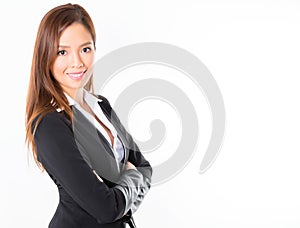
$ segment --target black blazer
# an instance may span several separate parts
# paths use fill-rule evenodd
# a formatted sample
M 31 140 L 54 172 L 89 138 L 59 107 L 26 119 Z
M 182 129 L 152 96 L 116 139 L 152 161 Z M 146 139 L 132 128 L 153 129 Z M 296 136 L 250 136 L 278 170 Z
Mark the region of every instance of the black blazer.
M 60 112 L 54 111 L 49 113 L 44 116 L 38 126 L 34 136 L 37 152 L 38 159 L 43 165 L 45 169 L 58 188 L 59 194 L 59 203 L 56 211 L 49 225 L 50 228 L 125 228 L 125 222 L 138 207 L 149 190 L 152 172 L 152 169 L 149 163 L 144 157 L 130 135 L 123 126 L 112 108 L 106 98 L 98 96 L 103 102 L 98 102 L 104 113 L 113 125 L 117 131 L 118 135 L 123 143 L 125 151 L 124 158 L 118 167 L 111 149 L 107 141 L 103 136 L 78 110 L 73 107 L 73 123 L 68 119 L 64 111 Z M 125 164 L 128 160 L 137 167 L 137 170 L 125 170 Z M 93 171 L 94 169 L 104 182 L 99 181 Z

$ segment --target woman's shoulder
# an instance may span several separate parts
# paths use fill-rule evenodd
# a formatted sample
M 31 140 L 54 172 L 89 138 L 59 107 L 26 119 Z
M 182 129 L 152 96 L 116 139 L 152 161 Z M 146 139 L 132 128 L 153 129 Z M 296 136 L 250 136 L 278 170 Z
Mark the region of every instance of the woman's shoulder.
M 64 120 L 64 122 L 67 118 L 67 116 L 64 111 L 51 111 L 47 113 L 42 117 L 42 120 Z
M 59 112 L 54 110 L 54 111 L 47 112 L 46 114 L 40 115 L 36 117 L 34 121 L 34 126 L 36 122 L 38 119 L 38 127 L 36 128 L 51 128 L 55 127 L 56 128 L 62 126 L 60 127 L 66 126 L 70 127 L 71 125 L 71 123 L 64 111 Z

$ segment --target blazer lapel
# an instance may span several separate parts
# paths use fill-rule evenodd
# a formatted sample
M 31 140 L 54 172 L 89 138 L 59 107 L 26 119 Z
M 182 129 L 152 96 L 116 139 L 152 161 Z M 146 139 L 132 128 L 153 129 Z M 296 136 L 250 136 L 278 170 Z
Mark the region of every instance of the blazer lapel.
M 96 170 L 99 175 L 108 181 L 116 183 L 120 175 L 120 173 L 112 150 L 109 144 L 105 138 L 89 120 L 77 109 L 73 106 L 73 130 L 76 143 L 81 154 L 84 159 L 92 169 Z
M 121 127 L 119 122 L 116 116 L 112 115 L 113 114 L 112 109 L 109 103 L 102 101 L 103 102 L 98 102 L 99 105 L 105 115 L 110 122 L 114 127 L 115 128 L 120 139 L 123 144 L 124 150 L 124 157 L 121 164 L 120 164 L 123 169 L 128 158 L 129 154 L 129 149 L 128 142 L 126 138 L 126 134 L 125 130 Z

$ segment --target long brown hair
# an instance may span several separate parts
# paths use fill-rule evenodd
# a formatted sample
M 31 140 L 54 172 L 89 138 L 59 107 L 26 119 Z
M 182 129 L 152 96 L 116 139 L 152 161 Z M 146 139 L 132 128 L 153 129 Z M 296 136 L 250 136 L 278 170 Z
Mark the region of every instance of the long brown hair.
M 34 135 L 38 125 L 43 117 L 48 113 L 53 111 L 59 108 L 63 110 L 70 120 L 72 120 L 72 111 L 65 96 L 61 87 L 52 75 L 51 71 L 53 63 L 56 57 L 59 43 L 59 39 L 63 31 L 69 26 L 75 22 L 81 23 L 90 33 L 95 45 L 96 38 L 95 29 L 92 21 L 89 15 L 84 8 L 77 4 L 66 4 L 55 7 L 45 14 L 39 26 L 35 43 L 32 61 L 31 71 L 28 90 L 26 104 L 26 117 L 25 121 L 26 129 L 26 140 L 28 148 L 33 152 L 34 159 L 39 168 L 43 169 L 42 164 L 38 161 L 36 147 L 34 141 Z M 84 87 L 89 91 L 93 93 L 93 77 L 91 77 Z

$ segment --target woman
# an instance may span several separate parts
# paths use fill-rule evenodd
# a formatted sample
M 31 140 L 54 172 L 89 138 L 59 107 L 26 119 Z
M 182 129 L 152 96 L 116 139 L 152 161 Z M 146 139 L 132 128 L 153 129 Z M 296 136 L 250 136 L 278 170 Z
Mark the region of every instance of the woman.
M 76 4 L 67 4 L 53 8 L 43 17 L 38 30 L 34 51 L 27 98 L 26 115 L 26 139 L 38 166 L 47 172 L 58 188 L 59 194 L 59 203 L 56 211 L 48 227 L 71 228 L 81 227 L 94 228 L 114 228 L 125 227 L 127 222 L 131 227 L 136 227 L 131 216 L 137 209 L 150 187 L 152 169 L 149 163 L 143 156 L 130 135 L 125 129 L 116 115 L 106 98 L 93 94 L 92 65 L 94 60 L 96 35 L 93 23 L 87 12 L 80 6 Z

